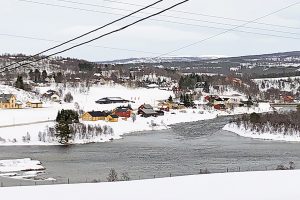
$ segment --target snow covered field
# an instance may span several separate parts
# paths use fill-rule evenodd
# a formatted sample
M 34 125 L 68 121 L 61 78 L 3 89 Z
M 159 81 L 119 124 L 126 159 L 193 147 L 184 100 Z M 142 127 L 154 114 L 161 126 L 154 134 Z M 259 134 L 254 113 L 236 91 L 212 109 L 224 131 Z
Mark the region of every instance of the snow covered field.
M 87 199 L 91 200 L 95 199 L 118 200 L 122 199 L 141 200 L 197 200 L 201 199 L 210 200 L 278 200 L 286 199 L 291 200 L 299 200 L 300 196 L 300 191 L 297 183 L 300 178 L 300 170 L 287 170 L 285 171 L 252 172 L 215 174 L 187 176 L 179 177 L 156 179 L 124 182 L 104 183 L 81 184 L 67 185 L 34 186 L 26 187 L 20 187 L 0 188 L 1 198 L 13 200 L 22 199 L 40 200 L 64 199 L 80 200 Z
M 222 129 L 224 130 L 232 132 L 244 137 L 255 138 L 253 139 L 272 140 L 278 141 L 295 142 L 300 142 L 300 133 L 296 133 L 292 135 L 284 135 L 283 133 L 273 132 L 267 132 L 259 133 L 261 132 L 252 131 L 248 129 L 245 129 L 243 126 L 239 127 L 234 123 L 230 123 L 232 124 L 228 124 Z

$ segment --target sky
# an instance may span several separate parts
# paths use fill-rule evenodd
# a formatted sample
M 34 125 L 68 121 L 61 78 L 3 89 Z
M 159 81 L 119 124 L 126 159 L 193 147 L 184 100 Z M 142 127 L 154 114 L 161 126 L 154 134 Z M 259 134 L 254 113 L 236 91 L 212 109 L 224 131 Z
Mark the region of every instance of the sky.
M 140 23 L 127 29 L 100 39 L 89 44 L 69 51 L 59 55 L 69 57 L 84 59 L 91 61 L 102 61 L 129 58 L 167 56 L 202 56 L 211 55 L 234 56 L 292 51 L 300 50 L 300 3 L 294 6 L 252 23 L 240 28 L 207 40 L 206 39 L 245 23 L 243 20 L 250 21 L 295 3 L 298 0 L 242 0 L 189 0 L 188 2 L 151 19 Z M 32 55 L 79 35 L 101 26 L 140 8 L 156 1 L 157 0 L 0 0 L 0 15 L 1 19 L 0 32 L 0 54 L 9 53 L 20 53 Z M 154 7 L 146 10 L 141 13 L 117 23 L 81 39 L 75 43 L 80 43 L 126 25 L 150 14 L 172 5 L 182 0 L 165 0 Z M 181 50 L 173 52 L 174 50 L 205 39 L 205 41 Z M 46 53 L 45 55 L 64 49 L 60 48 Z M 64 46 L 64 48 L 74 45 L 74 43 Z

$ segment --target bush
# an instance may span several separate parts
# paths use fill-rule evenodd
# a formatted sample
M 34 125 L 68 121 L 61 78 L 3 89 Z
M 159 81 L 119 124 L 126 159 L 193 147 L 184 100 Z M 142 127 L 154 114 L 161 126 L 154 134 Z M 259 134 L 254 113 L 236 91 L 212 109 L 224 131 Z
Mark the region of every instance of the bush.
M 64 97 L 64 101 L 68 103 L 71 103 L 73 101 L 73 97 L 71 93 L 69 91 Z
M 118 181 L 118 175 L 115 169 L 112 168 L 112 170 L 111 168 L 108 176 L 107 179 L 108 182 L 114 182 Z
M 259 123 L 261 118 L 261 116 L 260 115 L 256 113 L 252 113 L 251 115 L 250 113 L 250 122 L 253 123 Z

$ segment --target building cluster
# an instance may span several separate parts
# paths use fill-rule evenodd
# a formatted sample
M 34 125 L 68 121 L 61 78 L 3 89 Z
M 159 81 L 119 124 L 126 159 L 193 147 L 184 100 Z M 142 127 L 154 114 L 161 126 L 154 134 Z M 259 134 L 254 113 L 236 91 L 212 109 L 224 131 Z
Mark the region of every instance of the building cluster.
M 25 105 L 20 101 L 18 101 L 15 95 L 11 94 L 0 94 L 0 109 L 21 109 L 25 107 L 23 106 L 30 108 L 41 108 L 43 107 L 43 103 L 42 102 L 37 100 L 33 100 L 27 101 Z

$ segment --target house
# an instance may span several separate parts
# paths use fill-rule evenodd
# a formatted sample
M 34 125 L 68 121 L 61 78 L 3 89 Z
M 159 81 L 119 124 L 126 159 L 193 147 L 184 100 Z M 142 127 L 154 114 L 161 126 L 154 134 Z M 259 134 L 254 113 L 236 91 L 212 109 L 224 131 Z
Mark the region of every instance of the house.
M 106 98 L 102 98 L 96 101 L 95 102 L 99 104 L 106 104 L 121 103 L 129 103 L 130 101 L 124 99 L 119 97 L 104 97 Z
M 152 109 L 141 109 L 140 112 L 141 116 L 144 117 L 157 117 L 158 116 L 157 112 Z
M 293 103 L 295 99 L 293 98 L 295 97 L 289 96 L 285 96 L 283 97 L 284 103 Z
M 56 102 L 60 101 L 60 98 L 59 93 L 53 90 L 48 90 L 47 92 L 42 95 L 42 97 L 46 99 L 50 99 L 52 101 Z
M 14 109 L 21 108 L 21 105 L 17 104 L 16 96 L 12 94 L 0 94 L 0 108 L 5 109 Z
M 214 107 L 216 110 L 226 110 L 226 108 L 224 104 L 215 104 Z
M 118 122 L 119 116 L 112 114 L 111 114 L 106 117 L 106 121 L 111 122 Z
M 141 110 L 144 109 L 154 110 L 153 109 L 153 107 L 149 104 L 145 104 L 141 105 L 138 109 L 138 114 L 142 114 Z
M 43 103 L 42 102 L 38 100 L 33 100 L 35 101 L 28 101 L 26 104 L 27 107 L 34 108 L 42 108 L 43 107 Z
M 113 112 L 113 114 L 117 115 L 119 117 L 127 118 L 131 117 L 132 112 L 132 108 L 129 106 L 125 107 L 117 107 Z
M 110 114 L 104 111 L 90 111 L 92 112 L 87 112 L 82 115 L 81 117 L 83 121 L 93 121 L 106 120 L 106 117 Z

